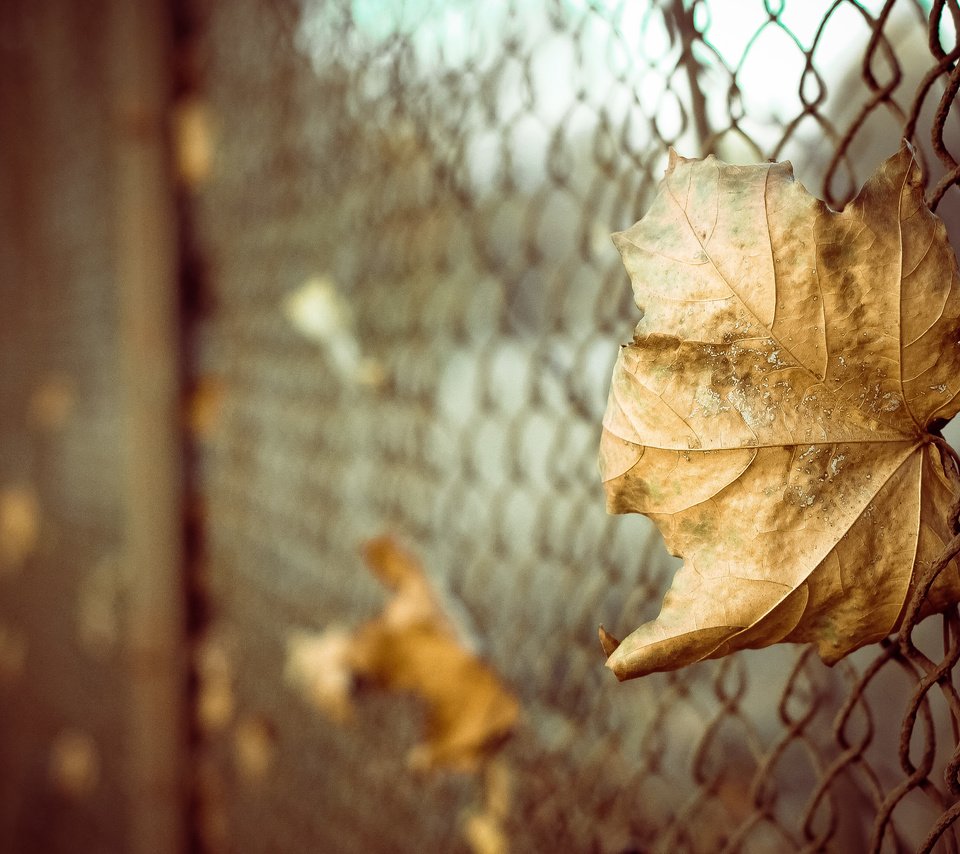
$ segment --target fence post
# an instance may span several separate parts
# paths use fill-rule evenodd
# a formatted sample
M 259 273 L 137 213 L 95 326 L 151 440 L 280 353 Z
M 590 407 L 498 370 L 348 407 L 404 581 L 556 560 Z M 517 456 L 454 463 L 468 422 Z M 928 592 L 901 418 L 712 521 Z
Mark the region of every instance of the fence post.
M 169 6 L 161 0 L 113 0 L 109 3 L 115 137 L 116 291 L 119 304 L 119 351 L 123 420 L 123 489 L 125 558 L 128 575 L 125 645 L 130 693 L 127 735 L 130 852 L 162 854 L 182 851 L 184 840 L 185 692 L 180 428 L 179 403 L 178 278 L 174 193 L 169 166 L 167 120 L 172 75 Z

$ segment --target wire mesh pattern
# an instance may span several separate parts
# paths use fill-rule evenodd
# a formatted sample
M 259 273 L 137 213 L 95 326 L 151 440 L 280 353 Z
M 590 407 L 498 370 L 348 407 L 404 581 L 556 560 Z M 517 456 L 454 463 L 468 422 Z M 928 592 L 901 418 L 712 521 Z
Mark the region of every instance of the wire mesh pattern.
M 390 531 L 415 551 L 477 649 L 521 699 L 524 723 L 495 766 L 510 795 L 497 820 L 512 850 L 626 851 L 955 850 L 958 697 L 951 678 L 960 650 L 956 609 L 827 669 L 805 649 L 778 646 L 617 687 L 602 669 L 596 623 L 620 632 L 654 616 L 674 565 L 645 519 L 606 517 L 596 471 L 596 445 L 612 361 L 636 318 L 626 280 L 608 235 L 639 219 L 673 146 L 689 157 L 713 152 L 733 162 L 791 158 L 801 181 L 839 208 L 904 135 L 915 142 L 929 171 L 929 196 L 955 234 L 956 141 L 960 9 L 955 2 L 599 2 L 351 2 L 257 3 L 197 3 L 183 19 L 184 98 L 201 98 L 216 130 L 213 170 L 189 195 L 192 273 L 201 285 L 191 336 L 197 393 L 219 389 L 217 418 L 197 436 L 194 500 L 206 539 L 197 568 L 209 617 L 197 642 L 199 729 L 197 803 L 200 839 L 211 850 L 489 850 L 465 831 L 491 781 L 463 775 L 418 776 L 403 764 L 420 714 L 413 700 L 363 694 L 352 725 L 334 724 L 293 691 L 283 676 L 290 633 L 360 623 L 378 609 L 381 596 L 357 556 L 363 540 Z

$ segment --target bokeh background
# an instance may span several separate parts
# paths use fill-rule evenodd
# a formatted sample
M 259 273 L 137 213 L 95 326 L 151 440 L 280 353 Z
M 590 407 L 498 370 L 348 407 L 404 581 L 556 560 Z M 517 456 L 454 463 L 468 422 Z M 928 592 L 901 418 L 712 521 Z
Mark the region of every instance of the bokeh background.
M 833 669 L 792 645 L 755 651 L 618 686 L 602 665 L 596 625 L 621 635 L 655 615 L 675 565 L 647 520 L 606 516 L 595 458 L 612 362 L 638 316 L 610 235 L 640 218 L 665 167 L 668 149 L 744 162 L 789 158 L 807 188 L 840 208 L 905 135 L 917 145 L 929 174 L 929 196 L 958 242 L 957 170 L 960 7 L 952 0 L 487 0 L 84 0 L 3 0 L 0 24 L 0 852 L 314 852 L 955 851 L 956 786 L 943 776 L 957 746 L 957 614 L 926 620 L 909 655 L 894 641 L 862 650 Z M 484 745 L 463 768 L 410 761 L 430 719 L 424 697 L 345 671 L 343 648 L 391 602 L 362 548 L 384 536 L 411 555 L 435 614 L 520 710 L 511 738 Z

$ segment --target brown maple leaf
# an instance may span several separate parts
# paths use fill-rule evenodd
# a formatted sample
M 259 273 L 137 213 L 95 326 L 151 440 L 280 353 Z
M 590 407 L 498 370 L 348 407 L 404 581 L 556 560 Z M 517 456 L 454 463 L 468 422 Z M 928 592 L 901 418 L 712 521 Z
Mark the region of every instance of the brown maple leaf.
M 649 213 L 632 228 L 614 236 L 643 314 L 632 342 L 622 348 L 614 370 L 601 445 L 601 469 L 611 513 L 640 512 L 655 520 L 671 552 L 686 559 L 665 597 L 660 616 L 619 641 L 600 629 L 608 665 L 622 680 L 781 641 L 814 643 L 827 664 L 897 629 L 921 568 L 932 563 L 952 536 L 951 510 L 960 490 L 954 455 L 936 429 L 960 409 L 960 276 L 943 224 L 924 204 L 921 172 L 909 145 L 887 160 L 843 212 L 833 212 L 794 181 L 790 163 L 732 166 L 714 159 L 688 160 L 674 155 Z M 957 564 L 950 563 L 928 593 L 925 612 L 940 610 L 960 598 Z

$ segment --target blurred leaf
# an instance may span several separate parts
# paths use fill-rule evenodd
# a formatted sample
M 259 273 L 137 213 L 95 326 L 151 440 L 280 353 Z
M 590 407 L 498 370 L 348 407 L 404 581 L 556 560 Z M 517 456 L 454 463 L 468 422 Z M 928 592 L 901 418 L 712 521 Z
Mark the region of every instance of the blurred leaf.
M 5 569 L 18 570 L 26 559 L 36 550 L 40 528 L 40 512 L 38 499 L 33 488 L 25 484 L 17 484 L 0 489 L 0 574 Z
M 195 666 L 198 682 L 196 706 L 196 715 L 199 726 L 206 733 L 216 732 L 225 728 L 233 718 L 236 706 L 236 700 L 234 692 L 234 663 L 235 651 L 231 650 L 231 645 L 219 637 L 206 636 L 197 647 L 195 654 Z
M 294 632 L 288 637 L 284 677 L 287 682 L 297 688 L 322 712 L 335 721 L 342 723 L 350 719 L 353 712 L 351 696 L 353 688 L 353 674 L 350 659 L 351 635 L 346 628 L 334 626 L 320 633 Z
M 179 100 L 175 105 L 173 112 L 174 134 L 174 144 L 177 174 L 187 188 L 196 189 L 208 179 L 211 173 L 214 156 L 213 127 L 209 108 L 205 102 L 195 97 L 188 97 Z
M 98 785 L 100 778 L 101 765 L 99 752 L 96 744 L 91 736 L 84 732 L 75 730 L 63 730 L 55 738 L 51 747 L 49 770 L 51 782 L 61 794 L 78 799 L 88 797 Z
M 188 397 L 186 403 L 186 425 L 192 435 L 200 440 L 212 438 L 220 423 L 227 389 L 223 380 L 215 376 L 205 375 L 200 377 Z
M 326 712 L 341 720 L 347 717 L 354 679 L 382 689 L 415 695 L 426 703 L 426 739 L 410 751 L 410 766 L 423 770 L 442 767 L 473 771 L 489 758 L 516 726 L 520 704 L 490 667 L 469 650 L 446 614 L 418 561 L 389 537 L 380 537 L 365 544 L 364 556 L 373 573 L 395 594 L 380 614 L 350 634 L 338 626 L 318 635 L 297 634 L 288 641 L 287 674 Z
M 383 366 L 377 359 L 363 355 L 356 336 L 354 314 L 350 302 L 341 294 L 332 280 L 325 276 L 310 278 L 284 299 L 283 308 L 286 318 L 300 334 L 322 346 L 339 378 L 346 382 L 375 387 L 379 386 L 386 380 Z
M 255 782 L 263 779 L 267 774 L 274 763 L 277 737 L 276 728 L 270 719 L 260 716 L 252 716 L 240 720 L 234 730 L 234 748 L 237 767 L 246 779 Z

